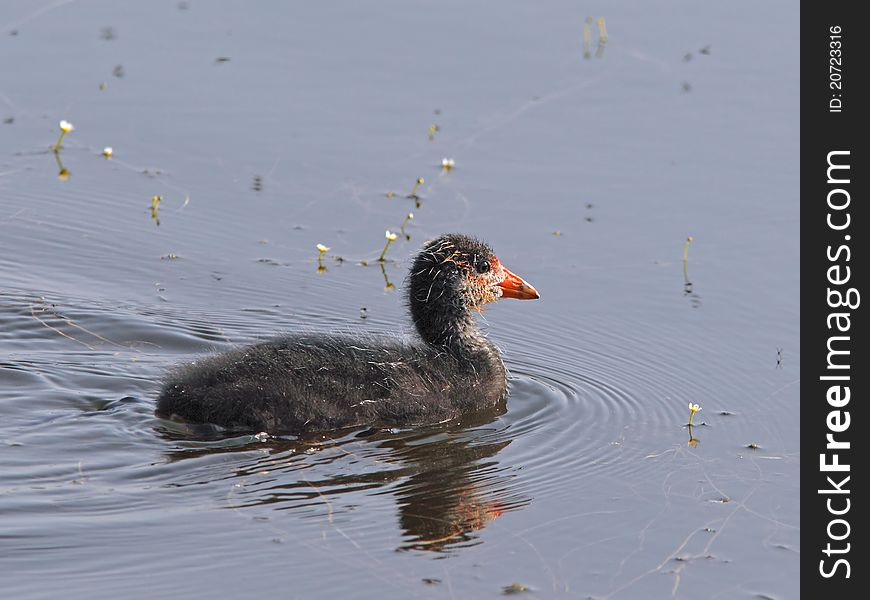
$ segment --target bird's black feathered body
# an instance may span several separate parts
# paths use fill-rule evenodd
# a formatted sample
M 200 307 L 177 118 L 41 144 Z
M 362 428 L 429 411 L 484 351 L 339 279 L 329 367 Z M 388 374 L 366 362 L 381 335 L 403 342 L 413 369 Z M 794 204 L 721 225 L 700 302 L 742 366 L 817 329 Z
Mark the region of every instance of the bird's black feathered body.
M 157 415 L 248 430 L 293 433 L 319 431 L 362 425 L 402 425 L 431 424 L 455 418 L 461 414 L 495 405 L 507 392 L 506 372 L 497 349 L 477 330 L 471 311 L 499 297 L 508 273 L 485 244 L 464 236 L 449 234 L 427 244 L 414 261 L 410 276 L 408 302 L 419 337 L 403 339 L 392 336 L 299 335 L 278 338 L 197 361 L 170 374 L 157 401 Z

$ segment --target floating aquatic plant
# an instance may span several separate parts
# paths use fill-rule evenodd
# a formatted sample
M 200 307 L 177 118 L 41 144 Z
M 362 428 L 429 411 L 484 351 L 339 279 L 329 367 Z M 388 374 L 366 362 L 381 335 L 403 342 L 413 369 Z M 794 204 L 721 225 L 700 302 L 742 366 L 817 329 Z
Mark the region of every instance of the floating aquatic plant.
M 384 262 L 386 253 L 391 243 L 397 239 L 398 235 L 386 229 L 385 233 L 385 237 L 387 241 L 378 259 L 379 262 Z
M 163 197 L 158 195 L 154 195 L 151 200 L 150 209 L 152 221 L 153 219 L 158 227 L 160 225 L 159 214 L 158 212 L 160 204 L 163 200 Z
M 426 181 L 421 177 L 416 180 L 411 192 L 407 197 L 413 199 L 419 199 L 419 196 L 417 195 L 417 191 L 420 185 L 422 185 Z
M 441 162 L 441 166 L 443 170 L 448 171 L 452 170 L 455 166 L 455 159 L 444 157 Z
M 606 28 L 605 19 L 604 17 L 599 17 L 597 21 L 597 25 L 599 34 L 599 43 L 602 44 L 606 43 L 608 39 L 608 36 Z
M 113 151 L 112 147 L 105 147 L 102 152 L 102 154 L 106 159 L 110 159 L 113 155 Z
M 702 410 L 702 408 L 697 403 L 693 403 L 689 402 L 688 407 L 690 411 L 689 424 L 691 427 L 693 424 L 693 420 L 694 414 Z
M 59 123 L 59 127 L 61 131 L 60 135 L 57 141 L 53 147 L 53 151 L 57 154 L 60 150 L 62 141 L 66 135 L 74 130 L 75 128 L 73 124 L 65 120 L 61 120 Z
M 406 216 L 402 223 L 400 227 L 401 232 L 407 240 L 410 240 L 410 235 L 405 232 L 405 228 L 408 223 L 414 218 L 414 214 L 410 211 Z
M 693 236 L 689 235 L 686 240 L 684 245 L 683 262 L 685 267 L 687 263 L 689 247 L 693 240 Z
M 320 242 L 316 246 L 318 252 L 318 256 L 317 260 L 318 266 L 317 271 L 320 273 L 327 271 L 325 267 L 322 263 L 322 259 L 325 253 L 331 249 Z

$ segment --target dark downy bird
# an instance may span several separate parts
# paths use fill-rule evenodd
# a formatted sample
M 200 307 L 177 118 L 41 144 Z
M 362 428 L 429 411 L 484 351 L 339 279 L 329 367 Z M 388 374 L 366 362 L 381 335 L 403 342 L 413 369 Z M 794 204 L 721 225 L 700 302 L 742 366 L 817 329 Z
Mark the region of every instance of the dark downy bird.
M 321 431 L 364 425 L 428 425 L 456 418 L 461 414 L 493 406 L 507 395 L 506 371 L 496 347 L 476 328 L 473 312 L 500 298 L 537 299 L 537 290 L 503 266 L 487 244 L 462 234 L 449 234 L 426 243 L 413 262 L 409 278 L 408 303 L 418 338 L 310 334 L 281 337 L 204 359 L 170 373 L 157 401 L 157 416 L 190 422 L 218 424 L 227 428 L 285 433 Z

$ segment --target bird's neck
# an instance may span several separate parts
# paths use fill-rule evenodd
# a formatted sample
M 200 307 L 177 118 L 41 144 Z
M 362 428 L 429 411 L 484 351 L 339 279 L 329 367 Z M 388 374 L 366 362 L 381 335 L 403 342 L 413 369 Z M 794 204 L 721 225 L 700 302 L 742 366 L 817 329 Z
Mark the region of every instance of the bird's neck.
M 425 305 L 416 310 L 412 310 L 415 325 L 420 336 L 425 342 L 437 348 L 443 348 L 447 353 L 461 361 L 470 361 L 479 362 L 482 358 L 488 361 L 501 363 L 497 349 L 477 328 L 473 314 L 466 307 L 450 306 L 442 306 L 435 310 L 431 310 L 435 307 Z

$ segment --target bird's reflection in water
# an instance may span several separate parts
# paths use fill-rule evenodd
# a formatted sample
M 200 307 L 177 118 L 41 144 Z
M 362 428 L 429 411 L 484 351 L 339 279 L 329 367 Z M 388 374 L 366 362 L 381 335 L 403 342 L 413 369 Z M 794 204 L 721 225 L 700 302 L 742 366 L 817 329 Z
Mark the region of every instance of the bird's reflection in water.
M 444 551 L 453 548 L 481 543 L 478 532 L 504 513 L 524 507 L 531 499 L 512 488 L 513 467 L 500 464 L 495 456 L 512 441 L 503 427 L 496 427 L 494 421 L 506 411 L 502 403 L 493 408 L 441 426 L 399 431 L 373 429 L 294 439 L 274 438 L 262 443 L 249 436 L 203 442 L 203 429 L 183 443 L 188 448 L 168 454 L 171 462 L 217 453 L 261 451 L 260 455 L 237 467 L 231 477 L 247 480 L 238 488 L 233 509 L 268 506 L 275 510 L 305 510 L 309 515 L 312 506 L 326 507 L 327 520 L 331 522 L 342 493 L 392 494 L 396 502 L 403 539 L 400 550 Z M 365 518 L 360 511 L 352 518 Z M 338 470 L 341 474 L 320 474 Z M 177 432 L 168 436 L 178 440 Z

